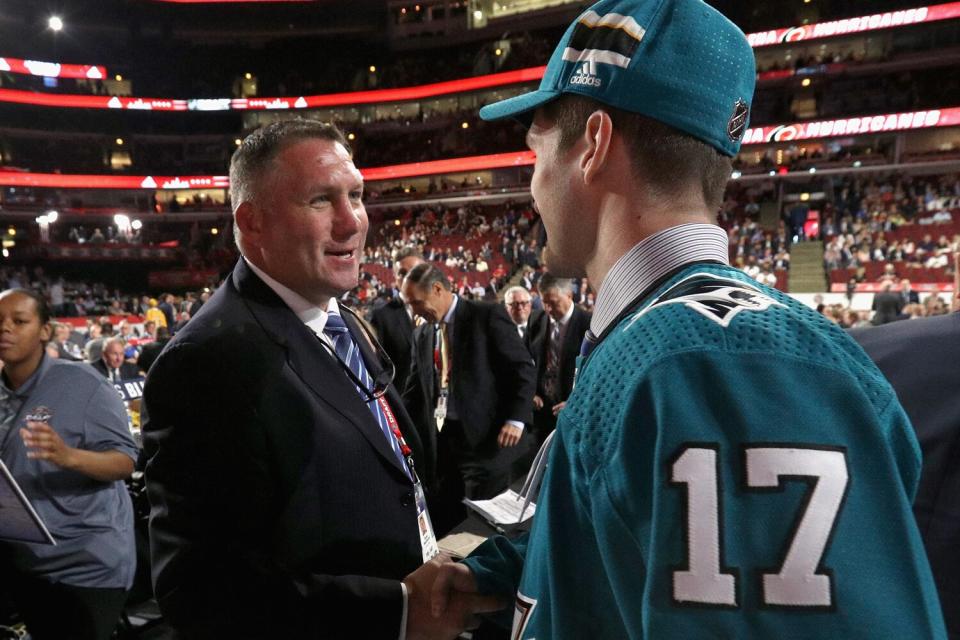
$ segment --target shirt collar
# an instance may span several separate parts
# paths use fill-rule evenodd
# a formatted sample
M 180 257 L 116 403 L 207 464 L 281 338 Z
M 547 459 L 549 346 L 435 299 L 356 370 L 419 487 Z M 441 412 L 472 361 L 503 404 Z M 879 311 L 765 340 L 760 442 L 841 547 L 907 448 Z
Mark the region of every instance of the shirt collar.
M 443 322 L 449 326 L 453 324 L 454 320 L 454 315 L 455 311 L 458 301 L 458 296 L 454 293 L 452 297 L 452 302 L 447 312 L 444 317 Z
M 274 279 L 244 257 L 244 261 L 258 277 L 280 297 L 283 301 L 297 316 L 303 322 L 318 336 L 323 337 L 323 332 L 329 314 L 340 315 L 339 307 L 335 298 L 331 297 L 326 310 L 310 302 L 297 293 Z
M 569 321 L 573 314 L 575 303 L 571 303 L 571 304 L 564 316 L 558 321 L 554 320 L 552 317 L 550 318 L 552 322 L 557 322 L 561 328 L 565 326 Z
M 700 223 L 673 226 L 643 239 L 617 260 L 604 279 L 598 292 L 590 328 L 593 335 L 600 336 L 614 320 L 633 300 L 666 274 L 688 263 L 707 261 L 714 261 L 729 265 L 729 241 L 726 233 L 717 225 Z

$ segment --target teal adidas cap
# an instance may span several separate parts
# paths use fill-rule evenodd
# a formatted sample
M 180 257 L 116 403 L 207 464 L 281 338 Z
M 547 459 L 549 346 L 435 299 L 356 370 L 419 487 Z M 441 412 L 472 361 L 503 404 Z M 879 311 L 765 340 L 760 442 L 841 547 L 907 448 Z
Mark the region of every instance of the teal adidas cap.
M 694 136 L 730 157 L 736 154 L 747 129 L 756 76 L 754 53 L 741 30 L 715 9 L 700 0 L 601 0 L 588 9 L 568 28 L 551 57 L 538 90 L 488 105 L 479 110 L 482 120 L 529 116 L 531 111 L 563 94 L 579 94 L 624 111 L 639 113 Z

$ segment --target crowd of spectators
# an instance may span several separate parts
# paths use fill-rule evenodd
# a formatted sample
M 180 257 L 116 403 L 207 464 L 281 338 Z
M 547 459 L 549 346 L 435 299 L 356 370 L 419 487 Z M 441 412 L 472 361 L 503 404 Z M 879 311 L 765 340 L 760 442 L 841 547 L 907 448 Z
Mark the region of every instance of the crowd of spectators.
M 868 268 L 871 264 L 884 263 L 883 279 L 895 273 L 898 268 L 944 270 L 948 277 L 952 272 L 950 255 L 960 249 L 960 177 L 955 174 L 928 176 L 893 175 L 847 177 L 836 180 L 832 192 L 832 201 L 825 202 L 820 233 L 825 243 L 824 264 L 826 270 L 853 269 L 857 280 L 861 282 L 868 280 Z
M 718 217 L 718 223 L 728 232 L 731 263 L 762 284 L 785 289 L 785 279 L 790 267 L 790 249 L 791 239 L 782 218 L 773 230 L 760 225 L 761 206 L 775 206 L 778 191 L 774 182 L 768 180 L 748 184 L 733 182 L 729 184 Z
M 361 270 L 361 285 L 350 294 L 352 301 L 362 308 L 370 307 L 379 297 L 396 295 L 391 268 L 398 253 L 412 247 L 427 260 L 440 265 L 460 293 L 469 298 L 496 298 L 508 279 L 518 269 L 540 267 L 536 240 L 529 239 L 537 218 L 528 200 L 485 207 L 477 204 L 450 206 L 440 204 L 412 206 L 385 211 L 380 224 L 374 226 L 368 241 Z

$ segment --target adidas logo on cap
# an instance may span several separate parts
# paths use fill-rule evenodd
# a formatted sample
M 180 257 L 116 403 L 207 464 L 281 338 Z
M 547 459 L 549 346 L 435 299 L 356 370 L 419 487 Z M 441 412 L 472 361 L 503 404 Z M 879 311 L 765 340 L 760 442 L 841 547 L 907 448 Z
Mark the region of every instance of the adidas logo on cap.
M 569 83 L 576 85 L 583 85 L 596 87 L 600 87 L 602 83 L 601 79 L 596 74 L 596 61 L 588 60 L 580 66 L 575 74 L 571 76 Z

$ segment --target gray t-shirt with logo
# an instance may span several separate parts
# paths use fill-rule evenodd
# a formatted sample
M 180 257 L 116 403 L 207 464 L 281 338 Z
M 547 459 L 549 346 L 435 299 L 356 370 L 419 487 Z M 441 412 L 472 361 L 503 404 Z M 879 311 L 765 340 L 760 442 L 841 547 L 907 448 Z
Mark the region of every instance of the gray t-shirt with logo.
M 21 571 L 47 581 L 91 588 L 131 588 L 136 566 L 132 503 L 123 481 L 101 482 L 46 461 L 30 459 L 18 431 L 26 426 L 26 416 L 45 406 L 51 416 L 49 423 L 69 447 L 99 452 L 115 450 L 136 459 L 138 452 L 128 426 L 126 410 L 115 388 L 90 365 L 53 359 L 45 355 L 38 370 L 16 392 L 6 388 L 1 390 L 18 410 L 7 431 L 0 439 L 0 456 L 56 540 L 56 546 L 14 542 L 0 542 L 11 549 L 14 563 Z

